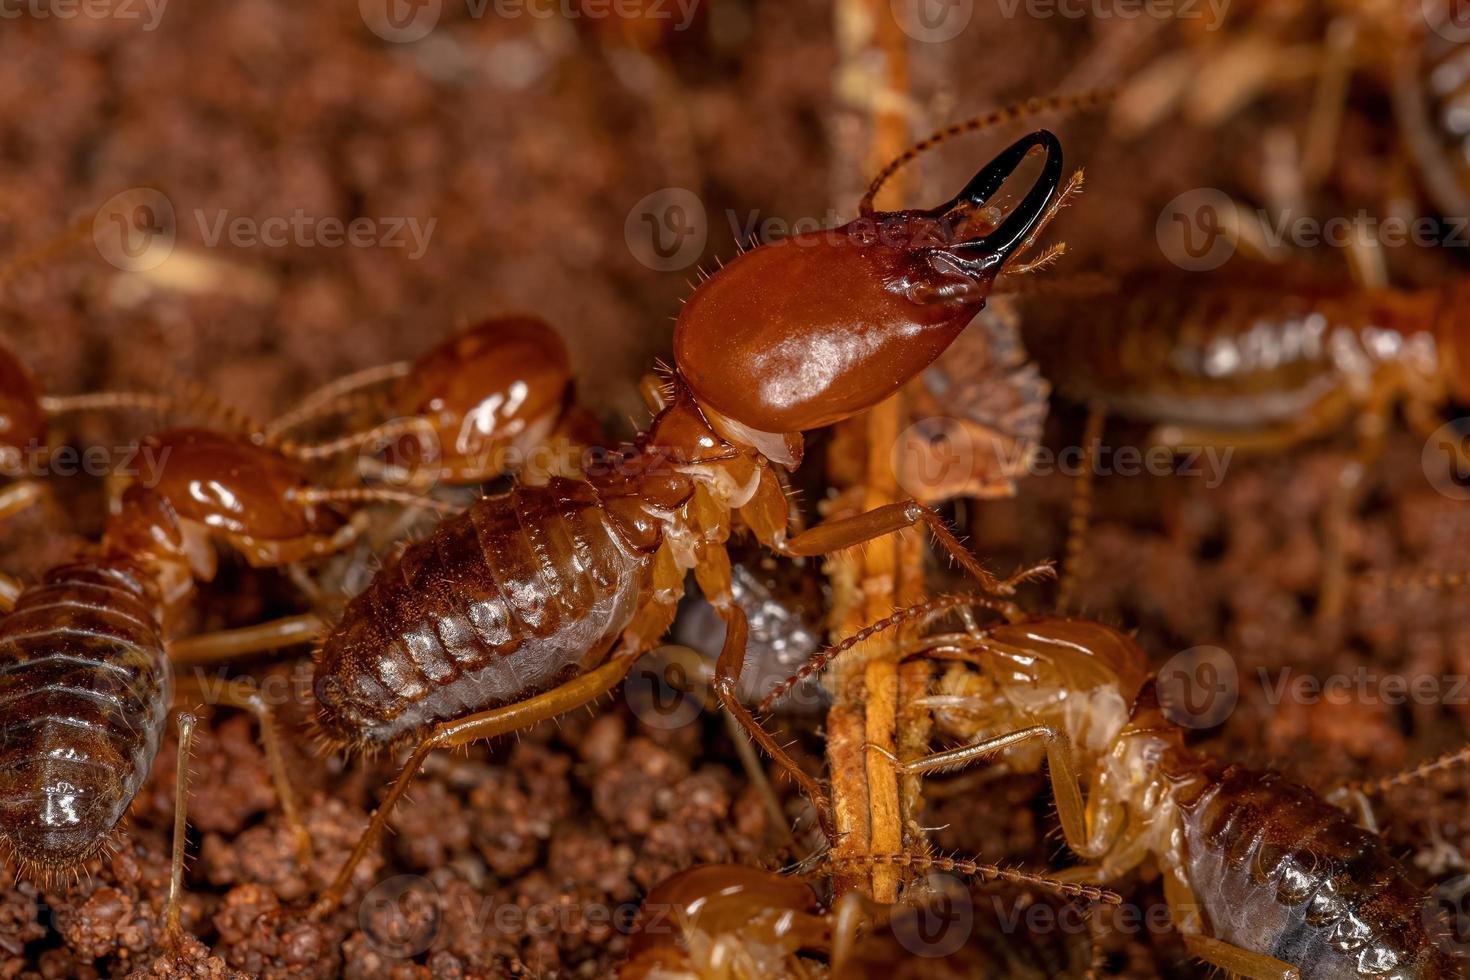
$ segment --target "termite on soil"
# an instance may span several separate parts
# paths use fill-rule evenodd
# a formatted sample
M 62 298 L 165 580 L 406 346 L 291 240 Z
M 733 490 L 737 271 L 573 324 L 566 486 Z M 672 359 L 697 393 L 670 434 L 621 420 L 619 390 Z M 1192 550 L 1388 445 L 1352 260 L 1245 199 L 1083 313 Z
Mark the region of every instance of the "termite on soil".
M 852 890 L 826 909 L 811 886 L 798 877 L 737 865 L 697 865 L 656 884 L 644 898 L 632 928 L 626 961 L 617 969 L 619 980 L 750 978 L 806 978 L 824 960 L 830 977 L 854 979 L 882 974 L 891 977 L 1000 977 L 1033 980 L 1082 975 L 1091 968 L 1091 950 L 1085 933 L 1058 942 L 1056 936 L 1034 937 L 986 917 L 984 909 L 972 909 L 970 916 L 958 916 L 944 904 L 957 900 L 949 895 L 927 896 L 941 909 L 931 922 L 924 918 L 926 897 L 888 907 Z M 906 867 L 1055 890 L 1058 883 L 1042 877 L 962 859 L 904 857 Z M 1100 889 L 1065 890 L 1066 894 L 1084 899 L 1117 902 L 1118 896 Z M 951 936 L 937 923 L 947 914 Z M 878 854 L 870 862 L 885 862 Z M 968 891 L 958 901 L 969 902 Z
M 980 171 L 954 199 L 930 210 L 873 212 L 870 193 L 859 219 L 836 230 L 799 236 L 746 251 L 698 287 L 683 309 L 674 332 L 674 363 L 663 408 L 629 448 L 605 456 L 582 480 L 560 479 L 481 499 L 388 565 L 353 602 L 321 647 L 315 682 L 319 727 L 330 743 L 357 750 L 416 746 L 352 854 L 313 908 L 317 917 L 329 914 L 428 753 L 515 731 L 589 702 L 617 685 L 637 658 L 668 632 L 689 570 L 728 627 L 714 686 L 722 704 L 810 797 L 825 828 L 830 825 L 825 793 L 760 726 L 737 696 L 748 634 L 746 617 L 732 598 L 726 541 L 738 518 L 773 553 L 791 557 L 823 555 L 914 526 L 928 528 L 946 552 L 986 588 L 1007 593 L 1038 569 L 1001 581 L 981 567 L 934 512 L 911 500 L 790 534 L 788 504 L 775 466 L 795 468 L 802 455 L 802 433 L 866 411 L 930 364 L 974 317 L 999 274 L 1023 267 L 1017 261 L 1064 202 L 1061 147 L 1051 132 L 1037 131 L 1016 142 Z M 1000 191 L 1038 149 L 1041 172 L 1015 206 L 997 214 Z
M 520 474 L 528 456 L 561 440 L 568 451 L 595 444 L 601 432 L 594 418 L 574 401 L 571 362 L 565 342 L 552 326 L 532 315 L 506 315 L 487 318 L 455 332 L 411 362 L 396 362 L 362 370 L 324 385 L 263 428 L 268 440 L 281 442 L 289 431 L 361 408 L 388 418 L 313 446 L 298 455 L 318 459 L 356 448 L 374 451 L 375 471 L 363 475 L 385 477 L 411 485 L 478 485 L 509 474 Z M 550 471 L 527 474 L 535 483 L 554 475 L 575 476 L 579 460 L 551 459 Z
M 1324 510 L 1324 569 L 1319 615 L 1330 618 L 1340 611 L 1345 591 L 1342 539 L 1366 473 L 1380 453 L 1397 407 L 1415 432 L 1426 438 L 1441 425 L 1440 408 L 1470 398 L 1470 366 L 1462 362 L 1470 336 L 1470 321 L 1464 314 L 1467 280 L 1419 290 L 1372 288 L 1291 268 L 1234 262 L 1208 277 L 1177 272 L 1141 274 L 1118 281 L 1111 295 L 1082 302 L 1060 298 L 1028 308 L 1022 331 L 1028 351 L 1057 390 L 1104 413 L 1153 423 L 1150 444 L 1197 453 L 1274 453 L 1351 428 L 1358 446 Z
M 45 874 L 73 869 L 104 849 L 150 771 L 175 688 L 173 638 L 197 583 L 214 577 L 216 543 L 227 545 L 257 566 L 279 566 L 331 552 L 352 539 L 352 525 L 310 499 L 310 484 L 299 464 L 237 436 L 196 429 L 178 429 L 151 436 L 146 443 L 165 461 L 156 482 L 131 484 L 123 494 L 95 550 L 51 571 L 19 594 L 11 611 L 0 620 L 0 699 L 6 723 L 0 731 L 0 839 L 24 872 Z M 271 712 L 262 698 L 225 689 L 215 697 L 256 714 L 287 820 L 304 837 L 281 763 Z M 208 659 L 216 652 L 207 638 L 193 638 L 190 657 Z
M 1210 964 L 1250 978 L 1435 978 L 1457 976 L 1453 960 L 1437 941 L 1423 896 L 1381 838 L 1351 820 L 1347 813 L 1279 773 L 1222 764 L 1185 746 L 1185 729 L 1171 721 L 1144 651 L 1129 637 L 1095 621 L 1057 616 L 1024 616 L 1011 604 L 952 595 L 898 612 L 892 622 L 918 621 L 954 609 L 991 608 L 1003 612 L 1011 621 L 913 640 L 911 653 L 970 664 L 966 688 L 929 701 L 967 745 L 902 762 L 875 748 L 905 775 L 947 771 L 993 756 L 1016 771 L 1036 771 L 1045 759 L 1065 841 L 1088 864 L 1059 873 L 1061 880 L 1098 885 L 1117 881 L 1145 861 L 1158 866 L 1173 920 L 1189 952 Z M 799 674 L 811 673 L 847 649 L 839 645 L 819 655 Z

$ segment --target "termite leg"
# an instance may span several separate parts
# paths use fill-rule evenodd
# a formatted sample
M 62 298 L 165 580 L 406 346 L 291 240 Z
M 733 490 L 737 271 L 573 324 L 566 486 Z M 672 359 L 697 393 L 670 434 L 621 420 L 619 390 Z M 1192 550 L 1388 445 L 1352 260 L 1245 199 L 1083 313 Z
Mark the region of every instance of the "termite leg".
M 852 890 L 843 894 L 837 901 L 832 911 L 830 970 L 832 976 L 846 976 L 844 966 L 855 953 L 860 932 L 866 927 L 873 927 L 888 909 L 858 890 Z
M 1182 938 L 1186 948 L 1191 955 L 1227 972 L 1254 980 L 1300 980 L 1300 971 L 1295 967 L 1271 956 L 1242 948 L 1233 944 L 1198 933 L 1183 933 Z
M 281 618 L 242 628 L 195 635 L 171 642 L 168 648 L 169 658 L 177 666 L 207 665 L 237 659 L 243 656 L 271 651 L 314 641 L 324 633 L 327 624 L 318 614 L 308 613 Z
M 1105 419 L 1105 411 L 1101 403 L 1092 401 L 1089 405 L 1083 438 L 1083 464 L 1072 497 L 1062 575 L 1059 583 L 1057 603 L 1058 611 L 1065 614 L 1073 611 L 1076 590 L 1085 570 L 1087 537 L 1090 525 L 1096 470 L 1095 462 Z
M 190 712 L 179 712 L 176 718 L 178 729 L 178 755 L 176 775 L 176 799 L 169 892 L 164 914 L 164 942 L 175 949 L 183 945 L 183 933 L 181 923 L 181 905 L 183 894 L 183 878 L 187 822 L 187 810 L 191 748 L 196 719 Z
M 298 502 L 317 503 L 382 504 L 392 504 L 424 508 L 448 516 L 456 515 L 465 510 L 463 506 L 434 499 L 425 493 L 373 487 L 369 488 L 311 488 L 288 491 L 288 497 Z
M 43 485 L 33 480 L 19 480 L 0 489 L 0 520 L 7 519 L 33 506 L 41 501 L 46 493 Z
M 0 573 L 0 614 L 8 613 L 13 609 L 16 600 L 23 590 L 24 586 L 20 580 L 11 576 Z
M 686 646 L 670 644 L 658 648 L 646 656 L 660 662 L 664 682 L 691 694 L 701 687 L 706 709 L 719 710 L 747 778 L 755 789 L 773 825 L 779 829 L 787 844 L 794 846 L 796 842 L 787 823 L 787 819 L 764 766 L 735 718 L 716 701 L 711 702 L 708 696 L 714 689 L 715 679 L 714 666 L 706 655 Z M 677 667 L 683 674 L 686 682 L 676 684 L 669 676 L 670 667 Z M 697 679 L 698 685 L 687 683 L 689 678 Z
M 1305 441 L 1340 430 L 1345 419 L 1355 410 L 1355 403 L 1347 391 L 1339 391 L 1324 396 L 1301 417 L 1277 426 L 1246 430 L 1218 429 L 1170 424 L 1157 427 L 1150 436 L 1151 443 L 1175 450 L 1217 448 L 1252 454 L 1273 454 L 1286 451 Z
M 312 906 L 311 917 L 319 922 L 338 907 L 350 884 L 352 874 L 378 838 L 393 808 L 402 796 L 429 754 L 436 749 L 451 748 L 518 731 L 592 701 L 611 690 L 623 679 L 636 659 L 636 651 L 620 653 L 601 666 L 536 697 L 440 724 L 415 748 L 348 858 L 331 883 Z
M 1000 595 L 1012 595 L 1019 585 L 1052 574 L 1051 562 L 1044 562 L 1024 569 L 1007 579 L 1000 579 L 983 568 L 954 535 L 941 516 L 913 499 L 881 506 L 861 514 L 821 523 L 776 545 L 774 550 L 791 557 L 815 557 L 840 551 L 880 537 L 922 524 L 961 567 L 978 581 L 985 590 Z
M 338 553 L 354 542 L 360 533 L 360 524 L 355 520 L 343 524 L 333 535 L 305 535 L 294 538 L 274 540 L 263 540 L 244 535 L 229 534 L 225 536 L 232 548 L 238 552 L 254 567 L 274 568 Z M 304 499 L 294 491 L 288 491 L 288 499 Z
M 819 822 L 829 841 L 834 836 L 830 804 L 819 783 L 796 763 L 769 732 L 764 729 L 738 697 L 739 683 L 743 670 L 748 638 L 748 621 L 739 606 L 731 604 L 719 610 L 728 630 L 716 665 L 715 690 L 724 707 L 768 755 L 797 783 L 816 809 Z
M 1353 51 L 1357 37 L 1356 26 L 1350 17 L 1336 17 L 1328 24 L 1322 64 L 1316 83 L 1304 141 L 1303 178 L 1309 188 L 1317 189 L 1325 179 L 1337 156 L 1338 137 L 1348 97 L 1347 92 L 1353 66 Z
M 1085 859 L 1100 856 L 1106 848 L 1097 846 L 1091 841 L 1070 742 L 1064 732 L 1047 726 L 1032 726 L 906 762 L 900 762 L 889 752 L 878 746 L 870 745 L 869 749 L 890 759 L 900 774 L 914 776 L 941 770 L 967 766 L 997 752 L 1037 738 L 1043 739 L 1050 772 L 1050 779 L 1064 835 L 1070 848 Z
M 207 704 L 231 707 L 249 712 L 256 720 L 260 740 L 272 778 L 285 822 L 297 844 L 297 851 L 303 861 L 309 860 L 311 855 L 310 836 L 301 817 L 296 795 L 289 779 L 282 750 L 274 711 L 252 682 L 244 677 L 207 687 L 197 675 L 175 673 L 175 690 L 181 692 L 186 689 Z
M 1388 385 L 1376 384 L 1370 403 L 1356 419 L 1358 446 L 1355 456 L 1343 466 L 1324 512 L 1323 549 L 1320 594 L 1317 616 L 1319 623 L 1335 620 L 1341 613 L 1346 601 L 1347 581 L 1346 540 L 1358 509 L 1362 489 L 1368 473 L 1381 454 L 1390 421 L 1391 404 Z

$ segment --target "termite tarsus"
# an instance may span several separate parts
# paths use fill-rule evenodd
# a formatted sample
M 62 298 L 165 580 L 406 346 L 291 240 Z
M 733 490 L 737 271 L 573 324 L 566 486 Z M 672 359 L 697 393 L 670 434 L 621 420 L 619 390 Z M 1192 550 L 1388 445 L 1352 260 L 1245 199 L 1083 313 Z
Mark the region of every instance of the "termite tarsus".
M 819 556 L 917 525 L 928 529 L 952 557 L 985 586 L 1005 592 L 1029 575 L 1002 582 L 984 570 L 934 512 L 910 500 L 789 536 L 789 511 L 774 464 L 794 468 L 801 458 L 801 432 L 866 411 L 926 367 L 972 319 L 1005 266 L 1026 249 L 1063 201 L 1061 144 L 1040 130 L 1016 142 L 980 171 L 954 199 L 930 211 L 875 212 L 833 231 L 805 235 L 748 250 L 695 290 L 677 321 L 668 403 L 631 447 L 592 468 L 584 482 L 560 479 L 482 499 L 401 555 L 353 602 L 321 648 L 315 683 L 320 728 L 331 743 L 359 750 L 417 745 L 352 854 L 313 909 L 325 916 L 342 900 L 355 869 L 429 752 L 511 732 L 583 704 L 610 690 L 669 629 L 689 570 L 728 625 L 715 685 L 722 704 L 812 799 L 825 828 L 830 820 L 824 794 L 738 700 L 748 623 L 731 596 L 726 540 L 737 514 L 767 548 L 786 556 Z M 1041 173 L 1010 213 L 981 238 L 962 234 L 1036 148 L 1042 151 Z
M 967 745 L 893 765 L 907 775 L 946 771 L 994 756 L 1020 771 L 1035 771 L 1045 757 L 1064 838 L 1071 850 L 1090 864 L 1061 873 L 1062 880 L 1100 884 L 1118 880 L 1146 860 L 1157 862 L 1173 918 L 1190 953 L 1218 967 L 1252 978 L 1436 978 L 1457 976 L 1453 962 L 1429 931 L 1425 900 L 1381 838 L 1352 822 L 1347 813 L 1279 774 L 1222 765 L 1185 746 L 1185 730 L 1170 720 L 1145 653 L 1130 637 L 1097 622 L 1053 616 L 1024 618 L 1007 608 L 1014 621 L 947 635 L 946 655 L 973 664 L 975 683 L 971 691 L 934 698 L 934 705 L 963 713 Z M 965 606 L 964 597 L 945 597 L 897 614 L 894 621 Z M 914 653 L 927 654 L 939 640 L 915 640 Z M 832 651 L 818 655 L 802 674 L 831 661 Z
M 809 976 L 817 961 L 826 960 L 832 978 L 858 979 L 882 970 L 886 976 L 1046 978 L 1081 975 L 1090 963 L 1090 943 L 1057 941 L 1053 936 L 1035 944 L 1000 921 L 988 921 L 982 908 L 948 922 L 950 935 L 936 921 L 923 923 L 925 931 L 903 916 L 923 913 L 913 905 L 884 906 L 853 890 L 825 910 L 811 887 L 798 878 L 750 867 L 718 864 L 693 866 L 655 885 L 642 902 L 630 936 L 627 960 L 618 969 L 619 980 L 683 977 L 699 980 L 727 977 L 796 978 Z M 915 858 L 908 862 L 915 870 L 934 869 L 989 880 L 1008 874 L 1019 884 L 1053 887 L 1053 881 L 963 860 Z M 1116 900 L 1117 896 L 1094 890 L 1082 896 Z
M 241 438 L 202 430 L 171 430 L 148 440 L 166 462 L 155 485 L 134 484 L 125 491 L 96 552 L 53 570 L 18 596 L 14 610 L 0 620 L 0 702 L 7 723 L 0 730 L 0 839 L 25 870 L 44 874 L 72 868 L 103 850 L 146 778 L 158 748 L 174 688 L 168 642 L 197 582 L 214 576 L 214 541 L 226 543 L 257 565 L 278 565 L 329 552 L 350 539 L 351 529 L 337 514 L 295 494 L 310 485 L 298 465 Z M 278 761 L 268 710 L 260 699 L 243 696 L 230 702 L 257 714 L 272 762 Z M 282 772 L 276 771 L 277 787 L 290 822 L 297 819 Z

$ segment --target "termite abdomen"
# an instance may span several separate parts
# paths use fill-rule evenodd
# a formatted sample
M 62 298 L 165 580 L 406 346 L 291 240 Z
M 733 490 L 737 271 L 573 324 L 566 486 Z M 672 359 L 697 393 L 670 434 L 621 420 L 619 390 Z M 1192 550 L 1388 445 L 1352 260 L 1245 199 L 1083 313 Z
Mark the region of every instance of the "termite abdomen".
M 1357 977 L 1435 978 L 1456 976 L 1452 962 L 1434 943 L 1426 926 L 1424 899 L 1379 837 L 1351 822 L 1347 814 L 1279 774 L 1229 766 L 1192 801 L 1182 804 L 1188 871 L 1213 937 L 1271 955 L 1299 967 L 1304 977 Z
M 59 567 L 19 597 L 15 609 L 0 624 L 0 755 L 0 837 L 22 863 L 48 869 L 72 867 L 102 849 L 146 777 L 160 741 L 170 698 L 168 666 L 154 608 L 140 571 L 126 564 L 94 561 Z
M 435 723 L 515 701 L 547 689 L 600 661 L 631 617 L 642 584 L 640 560 L 620 542 L 595 492 L 585 483 L 557 479 L 544 487 L 520 487 L 504 495 L 482 498 L 463 513 L 443 522 L 428 539 L 410 546 L 349 604 L 342 621 L 325 642 L 316 670 L 320 725 L 329 739 L 343 745 L 381 747 L 420 736 Z

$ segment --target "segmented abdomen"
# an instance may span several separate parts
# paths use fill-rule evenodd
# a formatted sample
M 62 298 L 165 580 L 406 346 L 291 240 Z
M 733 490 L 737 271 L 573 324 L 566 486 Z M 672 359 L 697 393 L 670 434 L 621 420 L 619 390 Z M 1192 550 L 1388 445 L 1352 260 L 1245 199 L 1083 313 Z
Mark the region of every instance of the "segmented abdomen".
M 170 675 L 153 600 L 148 596 L 140 571 L 124 563 L 78 562 L 52 570 L 40 583 L 21 594 L 13 611 L 0 622 L 0 838 L 23 860 L 48 868 L 70 867 L 102 848 L 146 779 L 161 738 L 170 701 Z
M 1112 413 L 1152 422 L 1248 429 L 1295 420 L 1328 394 L 1357 377 L 1366 378 L 1384 361 L 1404 361 L 1417 371 L 1435 371 L 1434 339 L 1427 329 L 1434 319 L 1434 298 L 1427 294 L 1359 291 L 1315 283 L 1301 284 L 1284 275 L 1281 281 L 1202 286 L 1199 278 L 1128 281 L 1117 295 L 1029 308 L 1022 326 L 1027 351 L 1038 361 L 1043 376 L 1070 398 L 1099 401 Z
M 1282 776 L 1230 766 L 1192 802 L 1183 805 L 1187 874 L 1212 936 L 1299 966 L 1304 978 L 1435 978 L 1456 976 L 1452 962 L 1434 944 L 1426 925 L 1424 898 L 1379 837 L 1352 823 L 1347 814 Z
M 648 561 L 625 548 L 610 528 L 595 492 L 583 482 L 555 479 L 543 487 L 519 487 L 506 494 L 481 499 L 466 511 L 441 523 L 429 538 L 411 546 L 376 575 L 369 587 L 350 602 L 342 621 L 325 642 L 315 671 L 318 718 L 328 737 L 344 745 L 381 746 L 424 735 L 433 724 L 523 699 L 545 690 L 597 663 L 630 621 L 645 578 Z

